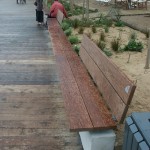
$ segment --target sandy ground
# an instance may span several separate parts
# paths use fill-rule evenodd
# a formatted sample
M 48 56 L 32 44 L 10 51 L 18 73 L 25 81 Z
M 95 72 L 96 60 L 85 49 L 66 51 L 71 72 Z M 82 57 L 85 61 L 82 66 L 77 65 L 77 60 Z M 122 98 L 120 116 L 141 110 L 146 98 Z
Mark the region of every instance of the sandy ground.
M 145 35 L 137 31 L 138 33 L 138 39 L 144 44 L 144 48 L 142 53 L 138 52 L 131 52 L 130 59 L 129 63 L 127 63 L 129 57 L 129 53 L 127 52 L 122 53 L 113 55 L 111 58 L 121 69 L 128 77 L 136 83 L 137 87 L 135 91 L 135 93 L 128 111 L 127 114 L 127 116 L 131 114 L 133 112 L 146 112 L 150 111 L 150 69 L 145 69 L 146 60 L 148 47 L 148 39 L 145 38 Z M 121 145 L 123 140 L 123 136 L 124 124 L 118 126 L 117 137 L 117 141 L 116 139 L 117 145 Z
M 128 116 L 133 112 L 150 112 L 150 69 L 145 69 L 146 60 L 148 48 L 148 43 L 150 43 L 150 39 L 148 40 L 145 35 L 139 31 L 144 31 L 148 28 L 150 28 L 150 16 L 146 14 L 150 14 L 150 2 L 148 2 L 148 9 L 134 10 L 127 10 L 121 9 L 121 13 L 126 16 L 122 16 L 121 19 L 122 20 L 127 23 L 128 27 L 129 26 L 133 28 L 126 27 L 120 28 L 113 27 L 109 29 L 109 33 L 106 33 L 106 43 L 107 43 L 106 47 L 110 50 L 110 42 L 112 38 L 116 38 L 121 37 L 121 46 L 128 43 L 131 32 L 135 32 L 137 35 L 137 40 L 142 42 L 144 46 L 144 49 L 140 52 L 132 52 L 114 53 L 113 51 L 113 55 L 110 58 L 130 79 L 136 83 L 137 87 L 134 94 L 132 101 L 126 116 Z M 116 147 L 121 146 L 116 150 L 120 150 L 123 143 L 124 125 L 125 124 L 121 124 L 120 126 L 119 124 L 116 133 L 117 137 L 116 142 Z M 100 5 L 94 0 L 90 0 L 90 8 L 97 8 L 99 11 L 99 13 L 107 14 L 109 11 L 111 6 L 104 6 Z M 99 38 L 100 31 L 101 32 L 105 30 L 101 29 L 97 29 L 97 33 L 93 34 L 92 35 L 92 40 L 97 41 Z M 84 32 L 86 33 L 91 32 L 91 29 L 86 29 Z M 97 14 L 90 14 L 90 17 L 97 16 Z M 129 55 L 130 53 L 130 59 L 128 63 L 128 61 Z M 82 1 L 77 0 L 78 4 Z M 76 30 L 74 34 L 78 34 Z M 81 38 L 82 40 L 82 36 L 78 36 Z M 136 15 L 139 14 L 141 15 Z

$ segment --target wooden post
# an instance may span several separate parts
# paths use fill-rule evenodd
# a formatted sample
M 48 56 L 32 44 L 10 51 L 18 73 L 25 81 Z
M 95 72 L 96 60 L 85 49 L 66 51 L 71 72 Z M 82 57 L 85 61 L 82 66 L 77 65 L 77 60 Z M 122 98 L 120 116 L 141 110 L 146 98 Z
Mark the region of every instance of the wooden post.
M 146 60 L 145 69 L 149 69 L 149 65 L 150 57 L 150 27 L 148 30 L 149 34 L 148 45 L 147 56 Z

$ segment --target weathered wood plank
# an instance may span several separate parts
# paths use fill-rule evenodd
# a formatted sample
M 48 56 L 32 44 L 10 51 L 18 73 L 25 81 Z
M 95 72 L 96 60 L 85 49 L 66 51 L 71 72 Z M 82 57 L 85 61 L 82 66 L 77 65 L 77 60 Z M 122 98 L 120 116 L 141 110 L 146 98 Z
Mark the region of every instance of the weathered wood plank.
M 61 80 L 64 98 L 65 100 L 66 109 L 68 110 L 68 114 L 70 122 L 70 128 L 72 131 L 75 130 L 87 130 L 115 128 L 116 126 L 113 120 L 112 120 L 110 112 L 107 109 L 105 105 L 100 98 L 100 95 L 96 88 L 92 82 L 86 70 L 82 64 L 79 58 L 73 51 L 71 45 L 67 40 L 66 37 L 60 28 L 57 27 L 57 33 L 54 28 L 49 28 L 49 30 L 51 34 L 53 45 L 53 49 L 56 56 L 56 61 L 59 67 L 59 72 Z M 80 103 L 77 101 L 80 96 L 83 98 Z M 92 120 L 92 126 L 90 125 L 88 120 Z M 84 104 L 81 108 L 81 102 Z M 61 43 L 56 42 L 58 42 L 61 38 Z M 82 112 L 84 107 L 85 111 L 86 112 Z M 84 114 L 84 118 L 80 117 Z M 85 115 L 86 113 L 90 116 Z
M 9 137 L 6 136 L 6 137 L 1 138 L 0 142 L 0 146 L 3 145 L 1 146 L 5 145 L 10 146 L 10 145 L 15 146 L 13 145 L 20 146 L 29 146 L 27 145 L 36 146 L 41 146 L 46 145 L 44 146 L 49 146 L 60 148 L 64 145 L 63 141 L 59 138 L 58 139 L 56 135 L 56 137 L 47 136 L 43 137 L 35 136 L 31 137 L 31 136 L 26 137 L 26 136 Z
M 135 85 L 129 80 L 127 76 L 120 71 L 118 67 L 109 60 L 108 59 L 100 50 L 88 37 L 84 35 L 80 51 L 80 56 L 87 69 L 91 75 L 94 81 L 102 94 L 103 97 L 113 114 L 120 123 L 124 120 L 128 107 L 133 96 L 133 94 L 135 90 Z
M 86 106 L 88 112 L 93 124 L 94 128 L 101 129 L 115 128 L 116 126 L 116 125 L 112 119 L 111 113 L 109 111 L 106 107 L 105 103 L 104 103 L 102 98 L 99 92 L 96 88 L 90 77 L 87 72 L 85 68 L 81 62 L 78 56 L 73 56 L 75 55 L 73 51 L 69 51 L 71 52 L 67 52 L 67 55 L 68 61 L 72 69 L 72 71 L 74 75 L 78 86 L 84 102 Z
M 9 129 L 16 128 L 14 129 L 21 128 L 31 128 L 35 129 L 33 128 L 37 129 L 35 128 L 48 129 L 52 129 L 65 128 L 66 126 L 65 121 L 61 120 L 59 123 L 58 119 L 60 118 L 58 115 L 58 118 L 51 118 L 51 120 L 47 120 L 35 121 L 37 120 L 32 121 L 28 120 L 30 121 L 23 121 L 25 120 L 20 121 L 16 120 L 6 120 L 0 121 L 0 124 L 1 128 L 11 128 Z
M 113 63 L 109 58 L 109 61 L 106 55 L 101 52 L 94 42 L 91 41 L 88 37 L 84 35 L 83 41 L 82 42 L 82 46 L 87 52 L 91 58 L 92 59 L 94 59 L 94 61 L 99 68 L 110 83 L 112 87 L 116 90 L 119 96 L 121 97 L 125 104 L 129 104 L 130 102 L 131 96 L 130 98 L 131 92 L 134 92 L 135 88 L 135 86 L 133 82 L 129 80 L 129 78 Z
M 92 59 L 89 56 L 86 51 L 82 48 L 81 49 L 80 56 L 82 57 L 82 61 L 85 63 L 88 70 L 93 79 L 96 83 L 99 90 L 101 92 L 104 99 L 107 103 L 110 108 L 111 108 L 112 114 L 114 114 L 118 121 L 119 120 L 123 117 L 122 116 L 124 111 L 122 110 L 124 110 L 126 106 L 116 92 L 112 87 L 101 71 L 99 69 Z

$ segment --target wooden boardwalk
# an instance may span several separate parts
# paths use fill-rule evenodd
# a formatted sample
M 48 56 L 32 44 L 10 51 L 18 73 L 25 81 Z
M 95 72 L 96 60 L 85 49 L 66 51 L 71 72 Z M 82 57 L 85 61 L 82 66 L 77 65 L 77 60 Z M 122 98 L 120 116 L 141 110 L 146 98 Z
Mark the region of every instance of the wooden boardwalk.
M 47 30 L 43 27 L 37 26 L 35 20 L 35 9 L 33 4 L 33 0 L 27 1 L 27 5 L 17 5 L 16 1 L 8 0 L 0 0 L 0 150 L 82 150 L 82 148 L 78 134 L 79 133 L 70 133 L 68 126 L 68 122 L 64 107 L 64 104 L 59 83 L 59 79 L 55 62 L 55 58 L 51 48 L 50 38 Z

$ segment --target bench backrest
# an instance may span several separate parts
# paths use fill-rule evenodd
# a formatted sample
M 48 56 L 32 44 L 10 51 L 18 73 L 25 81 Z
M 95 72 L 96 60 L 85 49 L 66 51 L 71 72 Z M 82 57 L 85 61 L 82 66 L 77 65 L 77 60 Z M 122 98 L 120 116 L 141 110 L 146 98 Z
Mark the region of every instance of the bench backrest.
M 64 16 L 64 14 L 59 10 L 58 10 L 57 14 L 57 18 L 56 16 L 58 22 L 60 23 L 58 24 L 61 24 L 63 20 Z
M 94 81 L 98 88 L 104 100 L 111 111 L 113 116 L 121 123 L 124 119 L 126 115 L 128 109 L 128 105 L 130 104 L 132 98 L 136 87 L 133 82 L 129 80 L 129 79 L 112 61 L 98 48 L 96 44 L 89 39 L 85 34 L 83 38 L 81 45 L 80 52 L 80 56 L 83 62 Z

